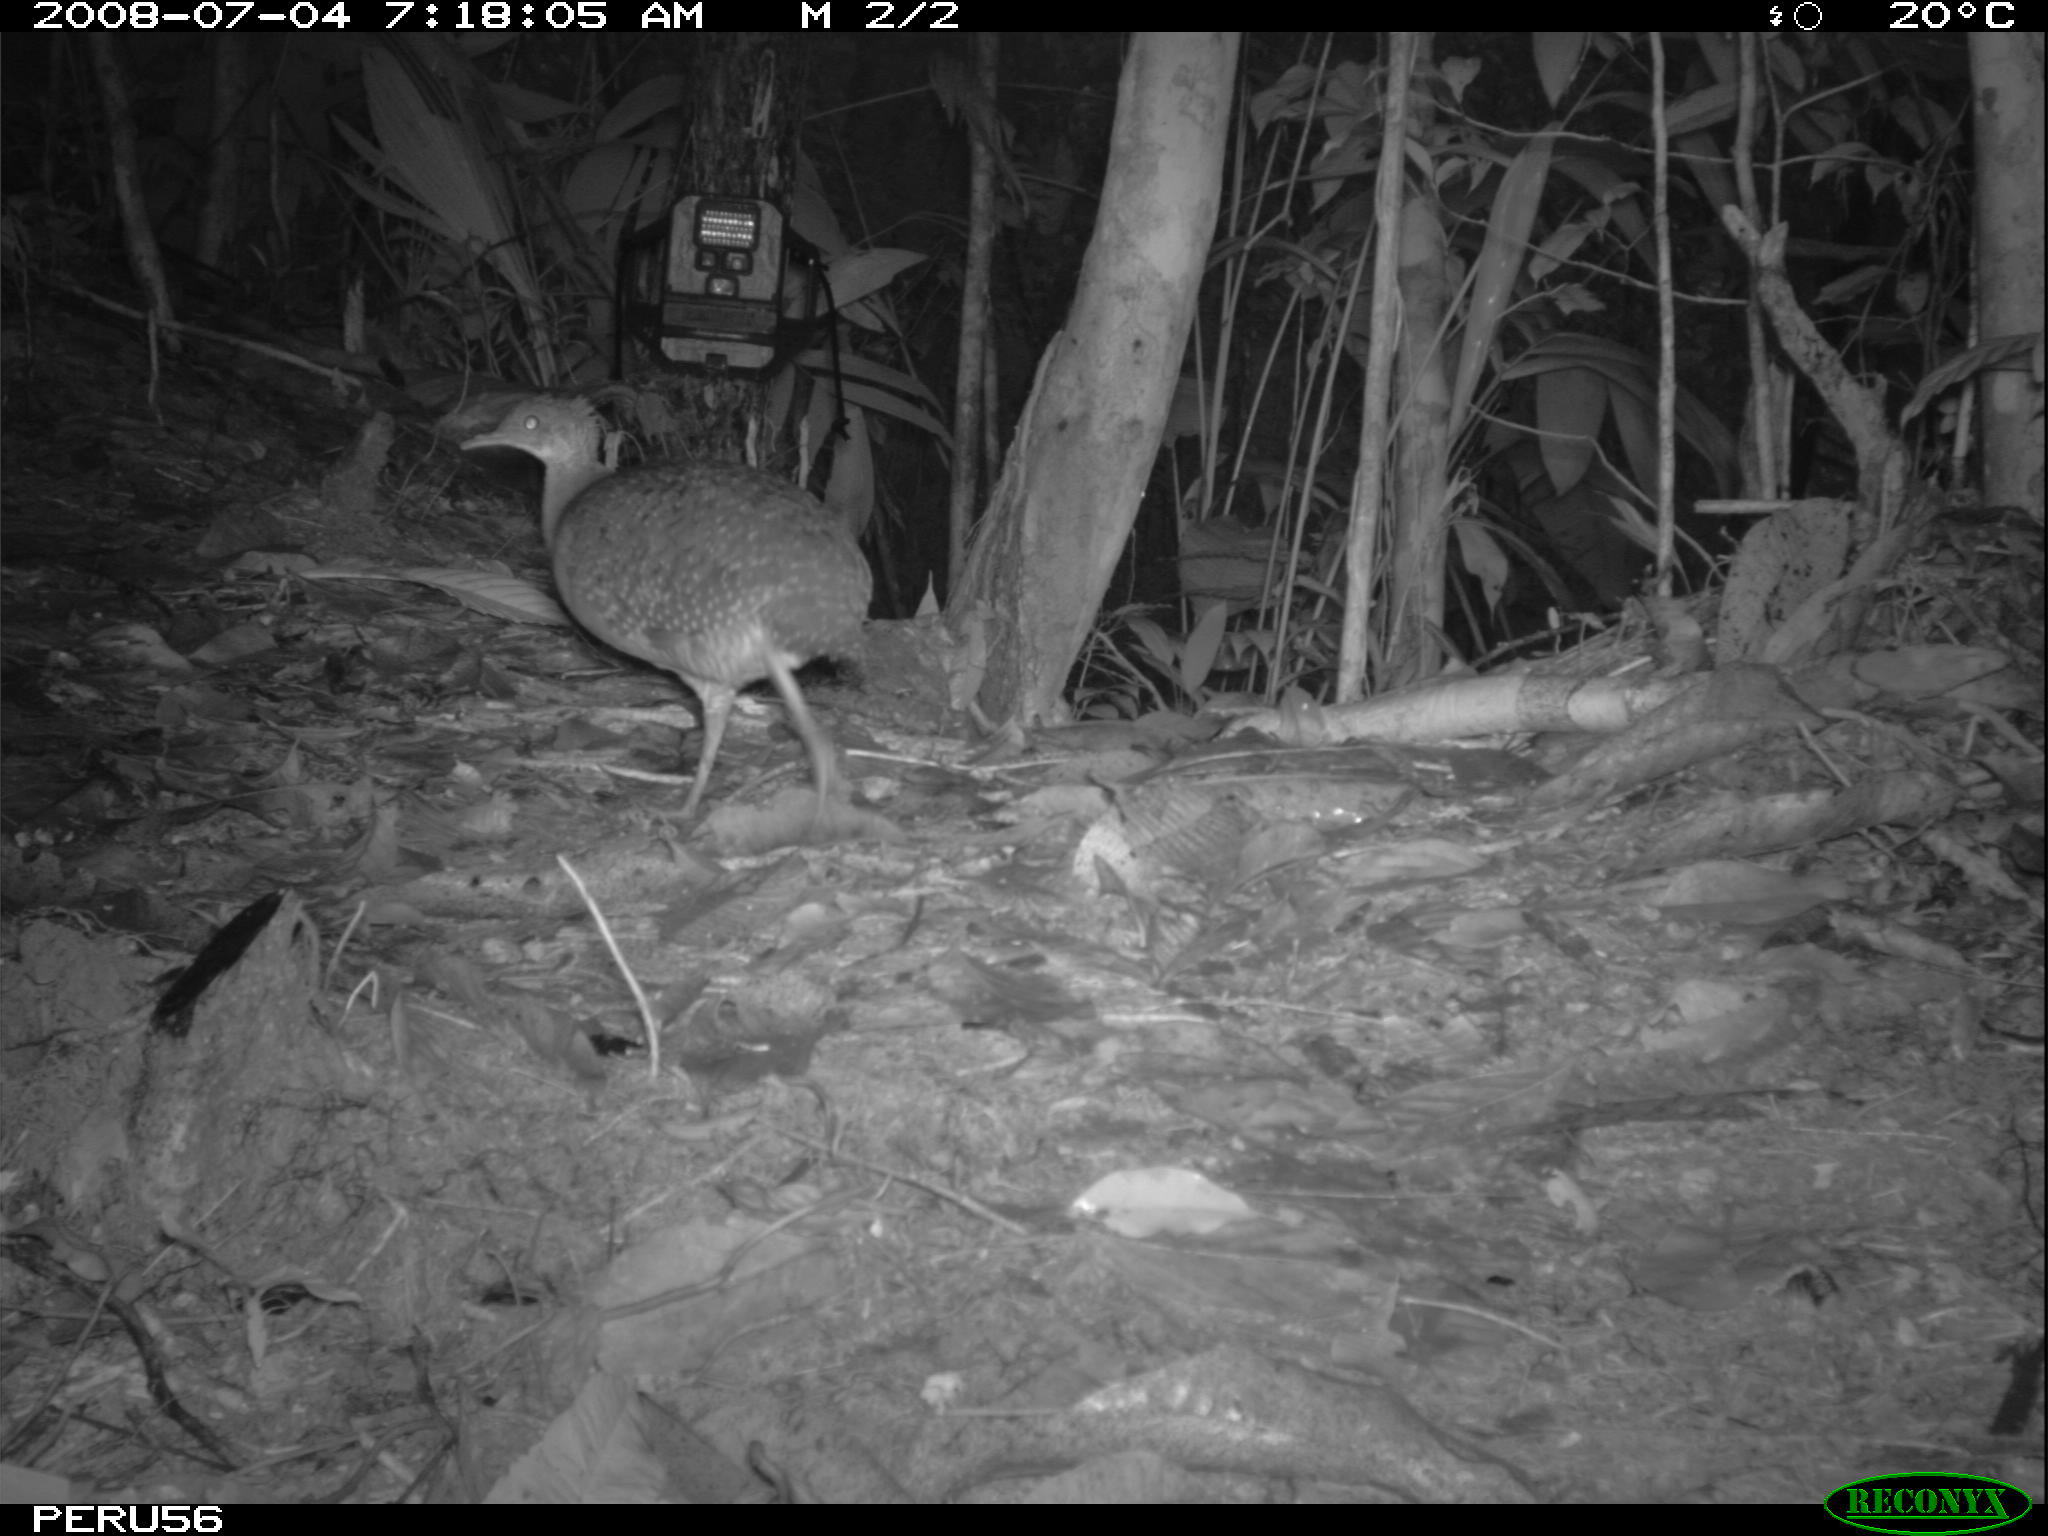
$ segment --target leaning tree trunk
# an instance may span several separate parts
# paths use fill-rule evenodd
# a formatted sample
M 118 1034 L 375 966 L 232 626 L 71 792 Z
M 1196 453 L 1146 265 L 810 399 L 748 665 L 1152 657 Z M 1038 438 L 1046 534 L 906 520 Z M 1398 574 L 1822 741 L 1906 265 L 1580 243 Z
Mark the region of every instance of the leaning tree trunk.
M 979 703 L 989 715 L 1031 725 L 1063 718 L 1062 687 L 1095 616 L 1150 474 L 1173 395 L 1217 216 L 1238 44 L 1236 33 L 1134 35 L 1120 84 L 1109 161 L 1097 221 L 1067 325 L 1049 346 L 948 613 L 957 628 L 982 627 L 989 659 Z

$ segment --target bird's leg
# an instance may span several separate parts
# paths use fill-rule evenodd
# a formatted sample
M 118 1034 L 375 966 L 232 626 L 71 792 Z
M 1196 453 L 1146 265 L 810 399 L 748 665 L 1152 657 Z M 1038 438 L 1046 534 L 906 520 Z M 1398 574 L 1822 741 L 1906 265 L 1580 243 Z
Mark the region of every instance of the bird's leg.
M 789 712 L 793 726 L 807 748 L 818 798 L 818 813 L 822 817 L 827 809 L 836 776 L 834 747 L 831 739 L 810 714 L 791 669 L 781 657 L 770 654 L 767 659 L 771 677 Z
M 681 815 L 686 818 L 694 814 L 706 788 L 737 692 L 729 686 L 688 678 L 702 705 L 704 735 L 696 774 Z

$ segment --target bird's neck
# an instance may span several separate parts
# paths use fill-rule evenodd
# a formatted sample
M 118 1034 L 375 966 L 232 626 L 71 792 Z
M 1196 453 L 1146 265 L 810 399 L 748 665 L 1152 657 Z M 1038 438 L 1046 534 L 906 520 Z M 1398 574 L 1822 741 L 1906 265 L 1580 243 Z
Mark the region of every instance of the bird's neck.
M 604 464 L 591 460 L 579 459 L 570 463 L 545 463 L 542 502 L 543 537 L 545 545 L 552 550 L 559 520 L 566 509 L 589 486 L 608 475 L 610 471 Z

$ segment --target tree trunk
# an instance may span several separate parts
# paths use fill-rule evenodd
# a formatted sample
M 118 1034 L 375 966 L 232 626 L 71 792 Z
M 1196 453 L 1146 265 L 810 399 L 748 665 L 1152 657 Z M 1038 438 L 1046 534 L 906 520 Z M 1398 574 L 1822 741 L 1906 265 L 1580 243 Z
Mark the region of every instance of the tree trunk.
M 115 49 L 115 39 L 108 34 L 93 34 L 87 42 L 107 121 L 113 184 L 131 270 L 145 295 L 154 322 L 175 320 L 166 275 L 143 192 L 137 133 L 128 90 Z M 165 332 L 161 343 L 167 351 L 178 351 L 176 334 Z
M 195 245 L 195 258 L 209 267 L 220 268 L 228 243 L 240 225 L 243 132 L 240 118 L 249 100 L 249 43 L 247 34 L 231 33 L 219 37 L 213 46 L 211 121 L 207 154 L 205 193 Z
M 775 33 L 705 33 L 688 52 L 692 117 L 678 172 L 677 193 L 758 198 L 786 206 L 794 180 L 792 168 L 802 89 L 802 45 L 779 44 Z M 759 419 L 762 381 L 748 374 L 721 373 L 695 375 L 672 398 L 684 425 L 683 436 L 707 456 L 746 463 L 750 424 Z M 755 443 L 763 467 L 774 465 L 778 444 Z
M 1971 34 L 1976 141 L 1977 296 L 1981 342 L 2042 330 L 2044 239 L 2041 186 L 2044 99 L 2041 34 Z M 1981 381 L 1984 457 L 1984 497 L 1989 504 L 2041 506 L 2043 465 L 2042 386 L 2019 359 L 2009 366 L 1986 371 Z
M 949 509 L 947 591 L 949 595 L 960 586 L 980 479 L 980 444 L 984 403 L 983 379 L 989 366 L 990 318 L 990 279 L 995 230 L 995 186 L 998 120 L 996 110 L 1000 34 L 985 32 L 974 35 L 975 67 L 972 87 L 982 112 L 962 115 L 969 130 L 971 162 L 968 231 L 955 388 L 954 460 Z
M 1236 33 L 1135 34 L 1121 79 L 1109 163 L 1095 229 L 1067 326 L 1048 349 L 1013 439 L 1002 476 L 971 546 L 963 581 L 948 601 L 949 619 L 961 630 L 986 619 L 989 663 L 978 700 L 989 715 L 1030 725 L 1063 719 L 1062 686 L 1097 612 L 1151 471 L 1174 392 L 1218 211 L 1238 45 Z

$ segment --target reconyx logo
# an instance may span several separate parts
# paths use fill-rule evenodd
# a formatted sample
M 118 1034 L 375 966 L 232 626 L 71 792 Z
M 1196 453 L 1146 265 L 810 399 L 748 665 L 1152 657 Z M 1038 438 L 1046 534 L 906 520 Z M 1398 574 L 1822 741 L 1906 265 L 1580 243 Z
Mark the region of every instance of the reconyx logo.
M 1922 1472 L 1873 1477 L 1846 1484 L 1828 1496 L 1823 1506 L 1842 1523 L 1877 1533 L 1912 1533 L 1916 1536 L 1961 1536 L 1967 1532 L 1989 1531 L 2019 1520 L 2033 1505 L 2027 1493 L 1999 1481 L 1962 1474 Z

